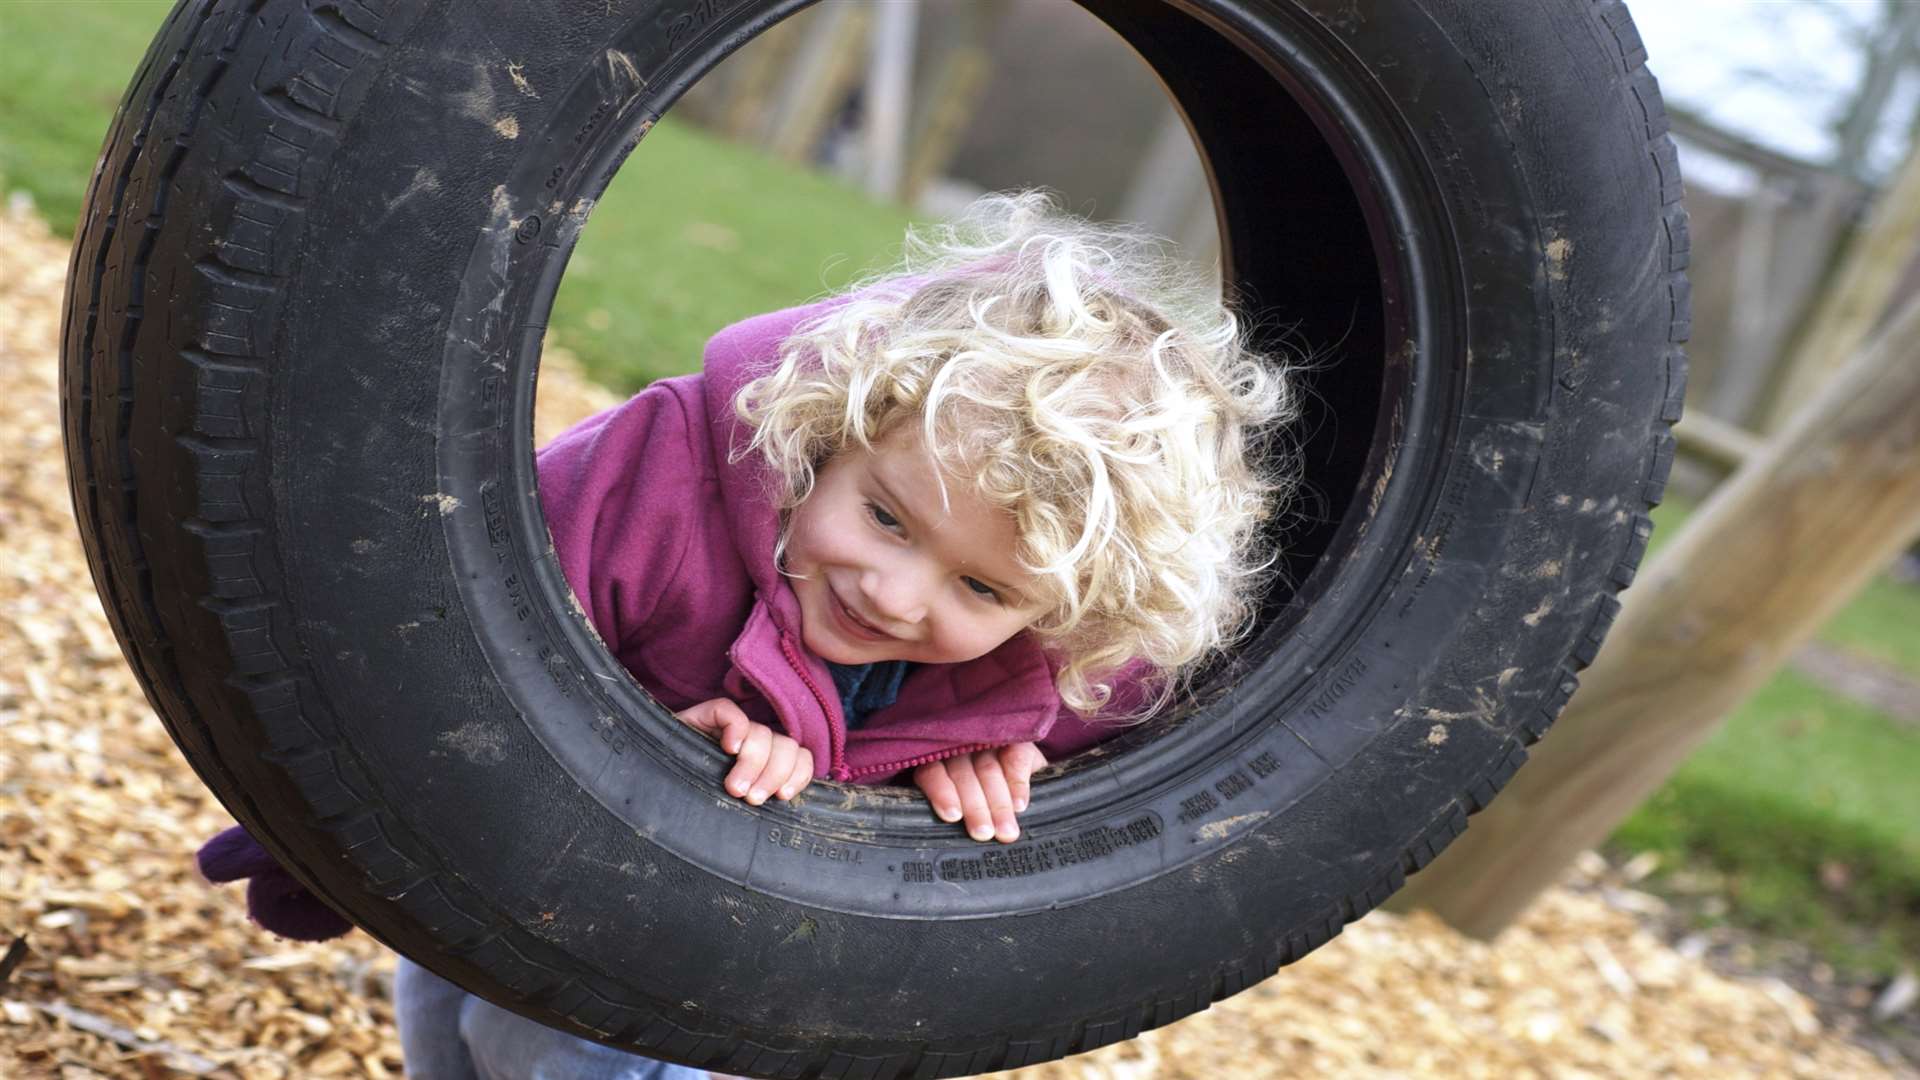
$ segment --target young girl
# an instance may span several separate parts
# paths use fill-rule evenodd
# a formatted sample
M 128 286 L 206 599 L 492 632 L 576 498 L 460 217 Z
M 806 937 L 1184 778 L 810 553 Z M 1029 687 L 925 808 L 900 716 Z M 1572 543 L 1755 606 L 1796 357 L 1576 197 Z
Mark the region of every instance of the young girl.
M 908 235 L 904 264 L 830 300 L 746 319 L 711 338 L 701 373 L 665 380 L 565 432 L 538 456 L 539 494 L 563 572 L 607 647 L 651 694 L 733 757 L 725 790 L 752 803 L 792 798 L 817 777 L 864 784 L 911 780 L 941 820 L 962 823 L 973 839 L 1014 842 L 1035 769 L 1091 745 L 1165 702 L 1194 664 L 1231 642 L 1245 624 L 1265 562 L 1254 546 L 1255 529 L 1294 482 L 1286 471 L 1257 465 L 1252 445 L 1295 411 L 1282 368 L 1247 350 L 1238 319 L 1151 236 L 1065 216 L 1040 191 L 982 197 L 954 224 Z M 396 998 L 408 1058 L 471 1059 L 489 1077 L 484 1032 L 521 1018 L 459 1022 L 485 1005 L 403 960 Z M 618 1054 L 552 1031 L 549 1052 Z M 619 1053 L 619 1067 L 665 1067 Z

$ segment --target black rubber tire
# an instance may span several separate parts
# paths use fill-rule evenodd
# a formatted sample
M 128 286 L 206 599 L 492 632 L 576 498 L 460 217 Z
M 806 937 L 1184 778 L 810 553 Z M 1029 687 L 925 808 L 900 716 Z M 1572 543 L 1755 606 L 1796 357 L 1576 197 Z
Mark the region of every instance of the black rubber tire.
M 1673 146 L 1640 42 L 1617 0 L 1084 0 L 1154 66 L 1193 124 L 1219 198 L 1229 281 L 1312 344 L 1344 343 L 1316 380 L 1305 460 L 1324 515 L 1281 536 L 1295 588 L 1273 599 L 1259 637 L 1209 681 L 1203 705 L 1073 761 L 1038 786 L 1019 845 L 984 849 L 935 821 L 912 792 L 819 785 L 796 804 L 751 808 L 720 793 L 720 753 L 664 716 L 602 650 L 565 592 L 534 497 L 529 420 L 540 329 L 586 211 L 656 116 L 718 59 L 799 6 L 790 0 L 182 0 L 151 48 L 108 135 L 74 250 L 63 356 L 63 414 L 77 514 L 105 608 L 150 699 L 205 782 L 304 881 L 375 936 L 490 999 L 542 1021 L 674 1061 L 763 1076 L 946 1076 L 1030 1064 L 1126 1038 L 1245 988 L 1332 937 L 1429 861 L 1498 790 L 1572 694 L 1642 556 L 1671 460 L 1685 377 L 1687 233 Z

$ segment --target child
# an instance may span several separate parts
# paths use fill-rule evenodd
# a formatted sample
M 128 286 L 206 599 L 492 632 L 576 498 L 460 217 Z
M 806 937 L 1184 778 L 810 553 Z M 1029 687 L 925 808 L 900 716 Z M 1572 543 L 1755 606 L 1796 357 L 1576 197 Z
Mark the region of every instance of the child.
M 963 821 L 974 838 L 1013 842 L 1032 771 L 1111 732 L 1088 722 L 1097 713 L 1138 715 L 1169 692 L 1178 673 L 1228 642 L 1244 621 L 1257 569 L 1249 543 L 1280 477 L 1259 475 L 1245 451 L 1250 431 L 1278 416 L 1287 398 L 1282 378 L 1241 347 L 1236 319 L 1147 237 L 1066 217 L 1032 192 L 983 198 L 954 226 L 909 236 L 905 266 L 840 298 L 756 317 L 723 330 L 707 346 L 703 373 L 665 381 L 557 438 L 540 459 L 541 492 L 562 568 L 616 657 L 676 714 L 737 757 L 726 790 L 753 803 L 794 796 L 815 776 L 868 784 L 907 774 L 943 820 Z
M 817 777 L 864 784 L 910 778 L 942 821 L 961 822 L 975 840 L 1016 841 L 1033 771 L 1149 714 L 1175 691 L 1180 674 L 1232 641 L 1245 624 L 1262 571 L 1254 531 L 1293 479 L 1253 461 L 1252 441 L 1294 410 L 1284 372 L 1245 348 L 1238 320 L 1151 237 L 1062 215 L 1040 191 L 982 197 L 956 224 L 908 236 L 905 265 L 834 299 L 747 319 L 709 341 L 702 373 L 665 380 L 560 435 L 538 458 L 539 493 L 561 567 L 606 646 L 649 692 L 733 758 L 725 790 L 754 804 L 793 797 Z M 399 998 L 434 977 L 403 964 Z

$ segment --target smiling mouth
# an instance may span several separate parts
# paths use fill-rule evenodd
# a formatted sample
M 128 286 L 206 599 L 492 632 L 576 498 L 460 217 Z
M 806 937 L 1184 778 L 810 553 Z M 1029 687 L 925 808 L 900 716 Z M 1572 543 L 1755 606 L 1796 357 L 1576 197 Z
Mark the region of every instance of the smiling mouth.
M 894 636 L 860 617 L 851 607 L 844 602 L 833 588 L 828 586 L 830 601 L 842 619 L 862 636 L 877 640 L 893 640 Z

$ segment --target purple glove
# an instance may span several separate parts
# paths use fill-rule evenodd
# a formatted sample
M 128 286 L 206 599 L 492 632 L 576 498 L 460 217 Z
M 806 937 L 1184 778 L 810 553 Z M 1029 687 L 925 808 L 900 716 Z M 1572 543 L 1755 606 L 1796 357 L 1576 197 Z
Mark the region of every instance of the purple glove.
M 197 852 L 199 870 L 210 882 L 221 883 L 248 878 L 247 899 L 249 914 L 258 925 L 282 937 L 302 941 L 321 941 L 344 935 L 353 925 L 319 900 L 292 876 L 241 825 L 235 825 L 205 843 Z

